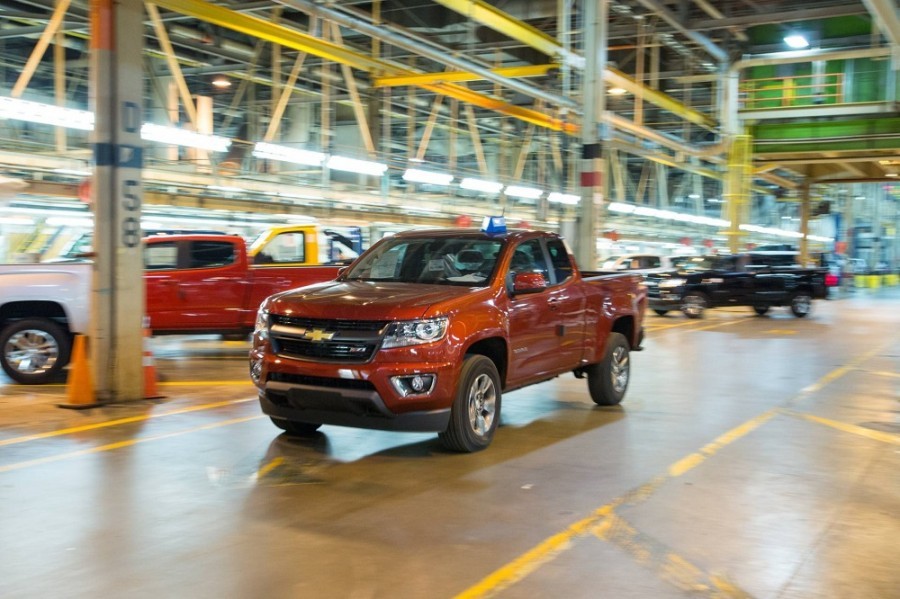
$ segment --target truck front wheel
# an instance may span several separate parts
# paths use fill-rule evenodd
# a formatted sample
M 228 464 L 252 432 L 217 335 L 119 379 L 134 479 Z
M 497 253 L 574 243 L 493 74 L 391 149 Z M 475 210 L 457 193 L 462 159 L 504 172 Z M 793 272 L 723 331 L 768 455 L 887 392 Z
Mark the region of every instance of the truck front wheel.
M 810 313 L 812 305 L 812 298 L 807 292 L 798 292 L 791 298 L 791 310 L 794 315 L 799 318 L 807 316 Z
M 682 303 L 682 312 L 689 318 L 697 319 L 702 317 L 703 313 L 708 305 L 707 297 L 700 293 L 690 293 L 683 298 Z
M 499 422 L 501 399 L 500 380 L 496 366 L 489 358 L 479 355 L 470 355 L 465 358 L 462 366 L 458 388 L 451 408 L 450 421 L 446 431 L 439 433 L 439 440 L 450 450 L 461 452 L 473 452 L 486 448 L 491 442 Z
M 591 398 L 596 404 L 605 406 L 618 405 L 624 397 L 627 389 L 630 372 L 629 344 L 622 334 L 613 332 L 608 338 L 606 351 L 601 361 L 586 368 L 586 372 L 588 376 L 588 387 Z
M 70 357 L 71 341 L 70 336 L 64 328 L 51 320 L 43 318 L 27 318 L 10 323 L 0 333 L 0 364 L 7 375 L 15 381 L 22 384 L 42 384 L 56 381 Z

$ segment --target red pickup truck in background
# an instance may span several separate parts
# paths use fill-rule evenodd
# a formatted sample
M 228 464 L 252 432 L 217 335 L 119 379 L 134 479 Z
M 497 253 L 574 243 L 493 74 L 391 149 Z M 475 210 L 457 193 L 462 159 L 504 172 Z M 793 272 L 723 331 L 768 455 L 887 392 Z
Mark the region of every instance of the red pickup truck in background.
M 267 299 L 260 308 L 250 356 L 251 378 L 258 387 L 261 407 L 275 425 L 291 434 L 309 435 L 325 424 L 392 430 L 436 432 L 450 450 L 472 452 L 490 444 L 500 417 L 501 393 L 573 372 L 578 378 L 587 377 L 590 396 L 598 405 L 616 405 L 624 398 L 630 374 L 630 352 L 640 348 L 647 297 L 639 274 L 580 272 L 563 240 L 553 232 L 465 229 L 410 231 L 396 234 L 373 245 L 336 280 L 277 294 Z
M 253 329 L 257 310 L 262 300 L 273 293 L 335 278 L 341 264 L 319 264 L 323 241 L 316 225 L 295 225 L 278 229 L 255 246 L 258 256 L 265 252 L 265 260 L 253 260 L 244 240 L 239 236 L 223 234 L 184 234 L 151 236 L 144 239 L 146 311 L 153 334 L 211 333 L 247 336 Z M 73 335 L 88 333 L 93 264 L 82 259 L 46 263 L 0 265 L 0 366 L 14 381 L 39 385 L 54 380 L 69 361 Z

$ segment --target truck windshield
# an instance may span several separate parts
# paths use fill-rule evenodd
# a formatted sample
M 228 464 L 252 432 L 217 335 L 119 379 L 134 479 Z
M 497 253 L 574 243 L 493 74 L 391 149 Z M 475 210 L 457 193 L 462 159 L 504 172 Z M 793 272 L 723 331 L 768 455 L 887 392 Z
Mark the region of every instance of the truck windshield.
M 401 238 L 389 239 L 359 260 L 346 274 L 346 280 L 354 280 L 472 286 L 486 286 L 493 275 L 500 250 L 504 242 L 500 240 L 466 237 L 439 237 L 435 238 Z

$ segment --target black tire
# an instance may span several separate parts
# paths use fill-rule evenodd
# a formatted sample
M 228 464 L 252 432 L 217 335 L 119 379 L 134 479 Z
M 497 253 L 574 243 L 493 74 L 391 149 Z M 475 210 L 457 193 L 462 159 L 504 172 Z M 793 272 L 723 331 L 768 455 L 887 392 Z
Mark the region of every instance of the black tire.
M 618 405 L 624 397 L 627 390 L 630 374 L 630 354 L 629 345 L 624 335 L 615 332 L 610 334 L 605 352 L 601 361 L 588 367 L 586 371 L 588 378 L 588 387 L 591 398 L 597 405 L 607 406 Z
M 769 306 L 753 306 L 753 309 L 756 314 L 761 316 L 767 314 L 769 311 Z
M 791 311 L 796 317 L 801 318 L 806 316 L 811 312 L 812 304 L 812 296 L 806 292 L 799 292 L 794 294 L 791 300 L 791 306 L 790 304 Z
M 706 296 L 701 293 L 692 292 L 684 296 L 681 308 L 682 312 L 689 318 L 695 319 L 702 318 L 704 312 L 708 306 L 708 300 Z
M 668 312 L 670 310 L 660 309 L 654 309 L 653 311 L 659 316 L 665 316 Z
M 501 403 L 501 388 L 499 374 L 493 361 L 482 355 L 471 355 L 466 357 L 463 363 L 455 398 L 451 408 L 450 420 L 446 431 L 439 433 L 439 438 L 445 447 L 453 451 L 470 453 L 486 448 L 491 442 L 499 422 Z
M 69 361 L 72 341 L 71 336 L 65 328 L 53 321 L 45 318 L 27 318 L 10 323 L 0 333 L 0 365 L 8 376 L 15 381 L 22 384 L 44 384 L 60 380 L 62 371 Z
M 270 417 L 270 418 L 274 425 L 283 430 L 288 434 L 293 436 L 308 437 L 314 434 L 321 426 L 321 424 L 302 422 Z

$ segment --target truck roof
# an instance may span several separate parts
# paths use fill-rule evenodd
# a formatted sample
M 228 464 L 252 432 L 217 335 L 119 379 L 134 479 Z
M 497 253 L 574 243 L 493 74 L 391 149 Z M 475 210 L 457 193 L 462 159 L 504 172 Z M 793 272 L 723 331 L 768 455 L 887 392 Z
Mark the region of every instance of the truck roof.
M 402 238 L 441 237 L 469 237 L 475 239 L 517 239 L 530 234 L 550 235 L 555 237 L 555 233 L 537 231 L 528 229 L 508 229 L 506 233 L 493 234 L 489 234 L 477 229 L 469 228 L 448 228 L 444 229 L 413 229 L 400 232 L 393 236 Z

